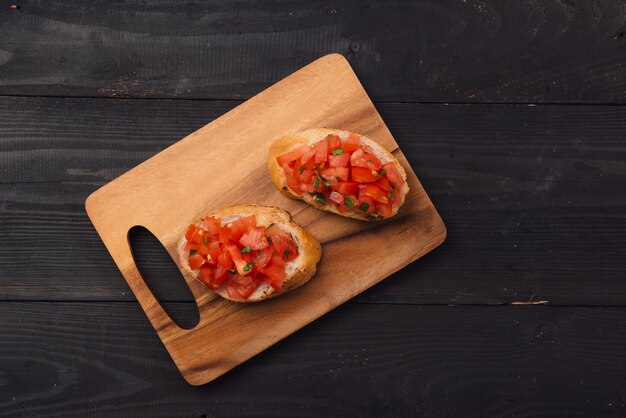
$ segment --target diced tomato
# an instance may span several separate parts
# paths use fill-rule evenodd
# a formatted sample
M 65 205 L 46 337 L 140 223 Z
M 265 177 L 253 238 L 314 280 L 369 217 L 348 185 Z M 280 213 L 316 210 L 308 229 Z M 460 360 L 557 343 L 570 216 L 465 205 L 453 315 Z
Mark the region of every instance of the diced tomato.
M 238 242 L 244 247 L 249 247 L 253 250 L 261 250 L 270 246 L 265 235 L 265 227 L 254 227 L 249 229 L 244 234 Z
M 190 250 L 198 250 L 199 245 L 192 242 L 189 242 L 185 245 L 184 250 L 187 254 Z
M 328 199 L 339 205 L 343 204 L 344 202 L 344 196 L 341 194 L 333 190 L 330 194 Z
M 347 181 L 349 177 L 350 173 L 350 169 L 346 167 L 330 167 L 328 168 L 324 168 L 321 172 L 322 176 L 326 179 L 333 184 L 337 182 L 343 181 Z
M 219 242 L 217 241 L 211 241 L 208 246 L 208 249 L 210 257 L 214 262 L 217 262 L 218 257 L 220 253 Z
M 343 181 L 338 183 L 331 186 L 332 189 L 345 196 L 345 195 L 350 194 L 357 194 L 358 190 L 359 183 L 353 182 Z
M 282 260 L 290 261 L 296 258 L 298 254 L 297 248 L 294 242 L 291 237 L 283 235 L 276 235 L 272 237 L 272 244 L 276 250 L 279 255 L 284 259 Z
M 364 184 L 359 187 L 359 199 L 363 200 L 362 199 L 364 195 L 374 200 L 383 204 L 387 204 L 389 201 L 387 192 L 381 188 L 374 184 Z
M 271 262 L 264 268 L 259 271 L 265 277 L 265 281 L 273 288 L 277 291 L 281 290 L 286 276 L 284 266 L 275 261 L 275 258 L 273 257 Z
M 277 235 L 285 235 L 289 236 L 289 233 L 281 228 L 278 224 L 272 224 L 266 228 L 266 235 L 271 238 Z
M 307 167 L 310 163 L 311 167 L 314 163 L 314 158 L 316 153 L 315 149 L 311 148 L 309 148 L 302 156 L 300 159 L 302 165 Z
M 280 166 L 283 167 L 287 165 L 291 162 L 296 160 L 302 157 L 309 149 L 309 145 L 303 145 L 295 149 L 285 153 L 277 157 L 277 161 Z
M 393 204 L 390 203 L 386 204 L 378 204 L 377 207 L 377 213 L 381 216 L 386 218 L 387 217 L 391 216 L 392 212 L 392 205 Z
M 350 163 L 350 155 L 346 153 L 341 153 L 343 154 L 335 155 L 329 155 L 329 166 L 332 167 L 348 167 Z
M 327 142 L 323 140 L 314 144 L 313 148 L 315 149 L 315 163 L 321 163 L 327 161 L 328 157 L 328 142 Z
M 240 250 L 236 245 L 231 243 L 232 244 L 225 244 L 225 248 L 229 253 L 235 266 L 235 268 L 240 275 L 244 276 L 250 273 L 250 269 L 246 269 L 248 262 L 244 258 Z
M 249 216 L 238 219 L 228 224 L 230 227 L 230 239 L 233 241 L 239 241 L 243 234 L 249 229 L 256 226 L 256 217 L 254 214 Z
M 386 176 L 382 176 L 375 184 L 384 190 L 388 191 L 391 190 L 391 185 L 389 181 Z
M 338 206 L 338 209 L 340 213 L 352 212 L 356 211 L 360 203 L 357 197 L 353 194 L 347 194 L 349 195 L 344 195 L 344 203 Z
M 377 181 L 380 177 L 376 171 L 367 168 L 359 167 L 352 167 L 351 172 L 351 180 L 361 183 L 366 183 L 373 182 Z
M 198 269 L 200 267 L 205 264 L 206 261 L 204 257 L 198 253 L 195 253 L 189 257 L 188 260 L 189 265 L 192 270 Z
M 210 235 L 218 235 L 221 227 L 221 223 L 220 220 L 213 218 L 206 218 L 203 222 L 203 229 Z
M 363 213 L 370 214 L 375 212 L 376 206 L 376 202 L 371 198 L 367 196 L 359 196 L 359 205 L 354 205 L 354 210 L 358 213 Z
M 213 277 L 213 273 L 210 267 L 206 266 L 201 266 L 200 269 L 198 276 L 198 279 L 202 282 L 207 285 L 212 285 Z
M 360 148 L 360 138 L 356 134 L 350 133 L 348 137 L 344 143 L 342 149 L 343 147 L 344 152 L 348 153 L 352 153 L 353 152 Z
M 350 157 L 350 165 L 353 167 L 362 167 L 367 168 L 378 171 L 381 167 L 381 163 L 379 159 L 372 153 L 367 153 L 361 148 L 355 151 Z
M 223 226 L 220 228 L 219 237 L 219 242 L 224 244 L 225 243 L 229 242 L 230 236 L 230 228 L 227 227 L 227 226 Z
M 404 186 L 404 181 L 401 176 L 397 169 L 397 168 L 393 162 L 390 162 L 383 165 L 382 168 L 386 170 L 385 174 L 390 182 L 394 185 L 396 189 L 400 189 Z
M 305 168 L 300 174 L 299 179 L 300 183 L 310 183 L 310 182 L 314 175 L 315 174 L 313 170 Z
M 256 252 L 253 262 L 258 269 L 262 269 L 264 267 L 268 264 L 270 260 L 272 255 L 272 250 L 269 248 L 265 248 L 267 249 L 260 250 Z
M 228 296 L 233 299 L 243 299 L 242 295 L 240 294 L 236 285 L 230 284 L 230 282 L 224 284 L 224 287 L 227 292 Z
M 197 228 L 196 228 L 195 232 L 192 237 L 191 236 L 190 242 L 197 244 L 202 244 L 204 240 L 204 230 Z
M 228 269 L 222 265 L 218 264 L 215 269 L 214 272 L 214 277 L 213 282 L 215 285 L 219 285 L 229 277 Z
M 325 142 L 326 140 L 328 144 L 328 152 L 331 153 L 342 146 L 342 142 L 339 136 L 335 135 L 329 135 L 325 138 Z
M 194 224 L 190 224 L 185 234 L 185 237 L 188 242 L 190 242 L 197 231 L 198 229 L 196 225 Z
M 229 286 L 235 287 L 237 291 L 242 298 L 247 300 L 254 292 L 258 287 L 259 283 L 249 276 L 245 276 L 235 275 L 229 281 Z
M 204 257 L 206 257 L 209 253 L 209 251 L 208 246 L 204 245 L 199 245 L 197 251 L 198 253 Z
M 295 175 L 293 169 L 289 167 L 283 167 L 283 169 L 288 187 L 293 191 L 298 194 L 302 193 L 301 192 L 301 191 L 298 180 Z
M 229 251 L 225 248 L 224 247 L 224 251 L 219 254 L 217 258 L 217 261 L 219 265 L 223 266 L 226 270 L 235 268 L 234 267 L 234 263 L 231 256 Z

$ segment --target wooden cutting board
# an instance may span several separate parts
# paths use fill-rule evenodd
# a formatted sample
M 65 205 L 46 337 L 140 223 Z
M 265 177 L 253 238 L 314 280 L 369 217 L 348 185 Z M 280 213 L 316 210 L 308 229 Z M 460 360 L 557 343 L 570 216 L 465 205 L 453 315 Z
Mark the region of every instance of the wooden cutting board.
M 446 237 L 445 226 L 395 141 L 346 60 L 341 55 L 334 54 L 318 59 L 94 192 L 86 201 L 87 213 L 136 297 L 186 381 L 193 385 L 207 383 L 385 278 L 438 246 Z M 195 280 L 186 280 L 199 306 L 200 322 L 194 329 L 182 329 L 169 318 L 140 275 L 129 246 L 128 232 L 133 226 L 142 225 L 156 236 L 180 267 L 175 246 L 185 228 L 191 221 L 207 212 L 241 202 L 277 206 L 290 212 L 296 222 L 311 232 L 323 245 L 323 254 L 316 276 L 302 288 L 277 298 L 259 303 L 240 304 L 220 299 Z M 270 143 L 279 136 L 313 127 L 327 127 L 354 130 L 377 140 L 397 157 L 406 170 L 411 191 L 397 216 L 386 222 L 365 222 L 347 219 L 317 210 L 302 202 L 290 199 L 280 194 L 271 182 L 266 165 L 266 157 Z

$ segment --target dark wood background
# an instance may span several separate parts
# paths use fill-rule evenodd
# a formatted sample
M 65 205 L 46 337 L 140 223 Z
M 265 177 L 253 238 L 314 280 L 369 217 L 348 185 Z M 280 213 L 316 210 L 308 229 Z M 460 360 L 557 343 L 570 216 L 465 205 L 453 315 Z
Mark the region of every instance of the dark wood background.
M 626 395 L 626 2 L 614 0 L 483 0 L 298 2 L 292 1 L 0 1 L 0 417 L 146 416 L 155 417 L 288 416 L 625 416 Z M 83 211 L 85 198 L 94 190 L 312 60 L 331 52 L 342 53 L 351 63 L 447 224 L 448 240 L 437 250 L 214 382 L 197 388 L 184 383 Z M 148 233 L 139 230 L 132 238 L 139 265 L 169 313 L 183 324 L 193 322 L 196 306 L 171 260 Z

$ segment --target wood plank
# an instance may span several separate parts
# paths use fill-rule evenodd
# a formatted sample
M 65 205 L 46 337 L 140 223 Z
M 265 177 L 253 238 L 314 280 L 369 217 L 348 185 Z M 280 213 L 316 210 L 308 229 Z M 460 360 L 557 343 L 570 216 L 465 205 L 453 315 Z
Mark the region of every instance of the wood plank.
M 573 2 L 536 1 L 519 3 L 512 0 L 457 0 L 381 3 L 352 0 L 338 5 L 315 2 L 266 1 L 188 2 L 173 5 L 155 1 L 137 2 L 46 1 L 22 0 L 18 10 L 4 5 L 0 14 L 0 95 L 25 95 L 246 99 L 306 64 L 328 53 L 337 52 L 347 56 L 373 99 L 383 101 L 472 102 L 582 102 L 625 103 L 626 91 L 624 34 L 626 13 L 621 2 L 584 0 Z
M 379 104 L 379 110 L 448 226 L 448 240 L 439 250 L 403 270 L 357 299 L 362 302 L 436 303 L 505 303 L 543 299 L 555 304 L 624 304 L 626 289 L 623 277 L 626 265 L 622 252 L 626 242 L 626 164 L 626 108 L 619 106 L 587 106 L 435 105 Z M 83 201 L 92 191 L 235 105 L 231 102 L 18 98 L 0 98 L 0 113 L 7 115 L 0 126 L 0 249 L 0 299 L 134 300 L 84 214 Z M 161 287 L 164 300 L 190 300 L 185 292 L 176 291 L 176 269 L 145 239 L 139 245 L 152 269 L 149 273 Z M 30 262 L 33 247 L 38 255 L 38 263 Z
M 529 416 L 619 416 L 625 413 L 623 388 L 626 384 L 626 310 L 622 308 L 387 306 L 345 305 L 208 385 L 194 388 L 185 384 L 136 303 L 24 303 L 0 302 L 0 393 L 0 416 L 80 417 L 101 415 L 166 417 L 177 416 L 365 416 Z

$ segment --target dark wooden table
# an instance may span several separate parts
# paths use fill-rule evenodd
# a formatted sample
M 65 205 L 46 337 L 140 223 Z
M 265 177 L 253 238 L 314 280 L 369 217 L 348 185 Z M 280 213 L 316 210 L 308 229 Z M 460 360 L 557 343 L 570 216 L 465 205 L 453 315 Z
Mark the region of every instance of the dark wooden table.
M 623 0 L 571 1 L 454 0 L 399 2 L 155 1 L 1 1 L 0 9 L 0 417 L 147 416 L 152 417 L 285 416 L 625 416 L 626 389 L 626 6 Z M 85 199 L 92 191 L 316 58 L 331 52 L 341 52 L 351 63 L 447 224 L 449 237 L 442 247 L 214 382 L 199 388 L 184 383 L 83 211 Z M 149 235 L 139 232 L 132 238 L 140 265 L 167 310 L 182 323 L 193 317 L 195 305 L 172 262 Z

